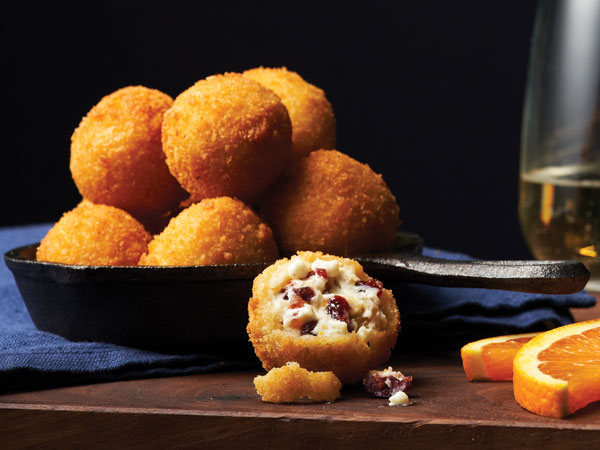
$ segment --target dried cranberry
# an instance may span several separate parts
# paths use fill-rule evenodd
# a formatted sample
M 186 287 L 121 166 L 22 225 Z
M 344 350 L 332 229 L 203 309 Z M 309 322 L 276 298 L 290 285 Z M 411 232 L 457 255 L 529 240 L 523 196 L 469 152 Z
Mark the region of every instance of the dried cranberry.
M 307 279 L 316 274 L 315 273 L 313 270 L 312 270 L 307 273 L 307 275 L 302 279 Z
M 310 303 L 315 294 L 314 290 L 310 287 L 306 286 L 305 287 L 295 288 L 293 290 L 294 294 L 295 294 L 301 298 L 306 302 Z
M 366 391 L 373 396 L 383 398 L 388 398 L 400 391 L 405 392 L 412 384 L 412 376 L 403 376 L 399 378 L 392 375 L 368 374 L 363 381 Z
M 326 279 L 328 278 L 328 273 L 326 269 L 321 268 L 317 268 L 316 270 L 316 274 Z
M 312 335 L 316 335 L 311 331 L 313 331 L 318 322 L 317 320 L 313 320 L 304 324 L 301 328 L 300 335 L 305 335 L 309 334 Z
M 364 281 L 358 281 L 355 286 L 363 286 L 365 285 L 374 288 L 378 289 L 378 290 L 377 294 L 379 298 L 382 294 L 383 287 L 383 283 L 380 281 L 374 278 L 370 277 L 370 278 L 363 282 Z
M 336 295 L 331 298 L 328 301 L 326 309 L 328 315 L 337 320 L 349 323 L 350 311 L 350 306 L 345 298 L 338 295 Z
M 326 269 L 318 268 L 316 270 L 312 270 L 307 273 L 306 277 L 305 277 L 302 279 L 307 279 L 315 275 L 315 273 L 319 276 L 320 276 L 327 279 L 328 278 L 328 274 Z

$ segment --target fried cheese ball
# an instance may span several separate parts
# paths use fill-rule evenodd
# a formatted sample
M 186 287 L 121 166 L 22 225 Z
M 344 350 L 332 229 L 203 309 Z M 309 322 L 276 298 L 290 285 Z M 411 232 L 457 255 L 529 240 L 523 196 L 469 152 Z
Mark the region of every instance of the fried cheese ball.
M 291 124 L 287 110 L 277 95 L 257 82 L 239 74 L 229 73 L 222 75 L 215 75 L 199 81 L 176 98 L 174 104 L 165 115 L 162 133 L 163 146 L 170 171 L 190 194 L 193 201 L 221 196 L 232 196 L 251 203 L 279 176 L 291 156 Z
M 394 196 L 380 175 L 373 172 L 369 166 L 335 150 L 318 150 L 295 162 L 276 184 L 269 191 L 261 201 L 260 213 L 272 228 L 282 253 L 288 255 L 300 250 L 321 251 L 337 255 L 348 256 L 375 251 L 384 251 L 392 248 L 400 221 L 398 217 L 399 209 Z
M 37 261 L 44 261 L 70 264 L 91 265 L 135 266 L 140 257 L 147 249 L 151 236 L 138 221 L 126 212 L 115 207 L 104 205 L 96 205 L 88 201 L 84 200 L 74 209 L 64 214 L 58 222 L 51 228 L 38 247 L 36 257 Z
M 247 330 L 256 354 L 266 370 L 284 365 L 289 361 L 295 361 L 310 371 L 331 371 L 345 384 L 359 382 L 369 370 L 388 360 L 397 338 L 400 324 L 399 313 L 392 292 L 383 288 L 381 282 L 369 277 L 358 262 L 316 252 L 300 252 L 290 259 L 281 259 L 269 267 L 254 280 L 252 297 L 249 302 L 249 321 Z
M 73 179 L 81 195 L 94 203 L 115 206 L 128 212 L 141 221 L 151 221 L 175 207 L 187 195 L 169 171 L 162 148 L 161 133 L 163 115 L 173 102 L 171 97 L 159 91 L 141 86 L 131 86 L 120 89 L 105 97 L 88 112 L 72 135 L 70 167 Z
M 288 110 L 292 125 L 292 154 L 294 159 L 305 156 L 312 151 L 320 149 L 333 149 L 336 145 L 336 122 L 332 107 L 323 90 L 307 82 L 298 74 L 285 68 L 268 68 L 260 67 L 243 72 L 244 76 L 250 77 L 276 93 Z
M 148 253 L 142 255 L 139 265 L 158 266 L 212 265 L 274 261 L 278 256 L 278 250 L 270 228 L 247 206 L 239 200 L 228 197 L 222 197 L 211 199 L 206 199 L 187 208 L 170 221 L 162 233 L 154 237 L 148 246 Z
M 279 403 L 287 403 L 302 399 L 307 399 L 318 402 L 332 402 L 339 398 L 342 385 L 338 378 L 331 372 L 311 372 L 303 368 L 296 362 L 289 362 L 281 368 L 273 368 L 265 376 L 258 376 L 254 378 L 254 384 L 257 392 L 261 397 L 264 402 Z

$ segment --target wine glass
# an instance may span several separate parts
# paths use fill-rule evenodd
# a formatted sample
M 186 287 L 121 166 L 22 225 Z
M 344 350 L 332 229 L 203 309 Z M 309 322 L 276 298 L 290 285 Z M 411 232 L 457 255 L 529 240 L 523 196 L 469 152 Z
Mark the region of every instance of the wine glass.
M 523 120 L 521 151 L 519 208 L 519 218 L 525 239 L 534 256 L 539 259 L 575 259 L 584 263 L 592 274 L 587 288 L 600 291 L 600 0 L 544 0 L 539 4 L 533 36 Z

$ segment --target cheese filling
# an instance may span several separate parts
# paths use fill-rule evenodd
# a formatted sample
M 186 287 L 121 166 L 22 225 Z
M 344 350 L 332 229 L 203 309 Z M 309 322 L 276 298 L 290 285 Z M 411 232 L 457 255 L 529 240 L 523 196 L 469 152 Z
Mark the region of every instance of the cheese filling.
M 407 406 L 411 404 L 410 400 L 406 393 L 402 391 L 398 391 L 393 395 L 389 398 L 389 406 Z
M 274 302 L 275 315 L 279 316 L 284 327 L 299 335 L 333 336 L 356 333 L 362 338 L 368 339 L 372 333 L 385 329 L 388 321 L 380 307 L 381 283 L 373 279 L 363 281 L 358 278 L 352 267 L 341 265 L 335 260 L 325 260 L 317 259 L 310 266 L 297 256 L 293 256 L 286 268 L 287 274 L 291 279 L 275 297 Z

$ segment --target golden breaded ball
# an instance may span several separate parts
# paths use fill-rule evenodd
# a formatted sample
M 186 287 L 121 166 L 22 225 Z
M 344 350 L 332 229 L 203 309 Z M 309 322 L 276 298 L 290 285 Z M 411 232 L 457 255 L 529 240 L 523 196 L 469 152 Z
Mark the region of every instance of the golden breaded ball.
M 288 255 L 300 250 L 318 250 L 338 255 L 356 255 L 373 251 L 383 251 L 391 249 L 400 223 L 398 216 L 399 210 L 395 198 L 388 188 L 381 176 L 372 171 L 369 166 L 335 150 L 318 150 L 295 162 L 285 174 L 269 191 L 261 203 L 261 213 L 272 228 L 282 253 Z
M 294 159 L 305 156 L 312 151 L 320 149 L 334 149 L 336 145 L 336 122 L 332 107 L 323 90 L 307 82 L 298 74 L 285 68 L 266 68 L 260 67 L 243 72 L 245 76 L 252 78 L 276 93 L 288 110 L 292 124 L 292 154 Z
M 274 261 L 278 256 L 278 250 L 270 228 L 247 206 L 239 200 L 227 197 L 207 199 L 190 206 L 170 221 L 168 226 L 150 242 L 147 254 L 143 255 L 138 264 L 142 265 L 171 266 L 212 265 Z
M 81 195 L 94 203 L 115 206 L 128 212 L 139 220 L 153 219 L 175 207 L 187 195 L 167 169 L 161 142 L 161 130 L 163 114 L 173 103 L 172 98 L 160 91 L 140 86 L 133 86 L 120 89 L 105 97 L 84 117 L 72 136 L 70 167 L 73 179 Z
M 337 377 L 331 372 L 312 372 L 302 368 L 295 362 L 289 362 L 281 368 L 273 368 L 265 376 L 258 376 L 254 378 L 254 384 L 257 392 L 261 397 L 264 402 L 279 403 L 287 403 L 295 400 L 306 399 L 318 402 L 332 402 L 340 397 L 341 383 Z
M 38 247 L 36 257 L 38 261 L 44 261 L 70 264 L 93 265 L 135 266 L 140 257 L 147 249 L 151 236 L 138 221 L 126 212 L 115 207 L 103 205 L 96 205 L 88 201 L 84 200 L 74 209 L 64 214 L 58 222 L 51 228 Z
M 249 313 L 248 333 L 256 354 L 266 370 L 284 365 L 289 361 L 295 361 L 302 367 L 311 371 L 332 371 L 344 384 L 360 382 L 366 373 L 387 360 L 396 341 L 400 324 L 399 313 L 392 292 L 383 288 L 382 283 L 368 276 L 358 262 L 318 252 L 300 252 L 290 259 L 281 259 L 266 269 L 254 280 L 252 294 L 248 307 Z
M 209 77 L 196 83 L 177 97 L 171 109 L 165 114 L 162 136 L 164 149 L 170 171 L 191 195 L 192 200 L 225 196 L 237 197 L 247 202 L 253 202 L 280 174 L 291 157 L 291 124 L 287 110 L 275 94 L 255 81 L 239 74 L 229 73 Z

